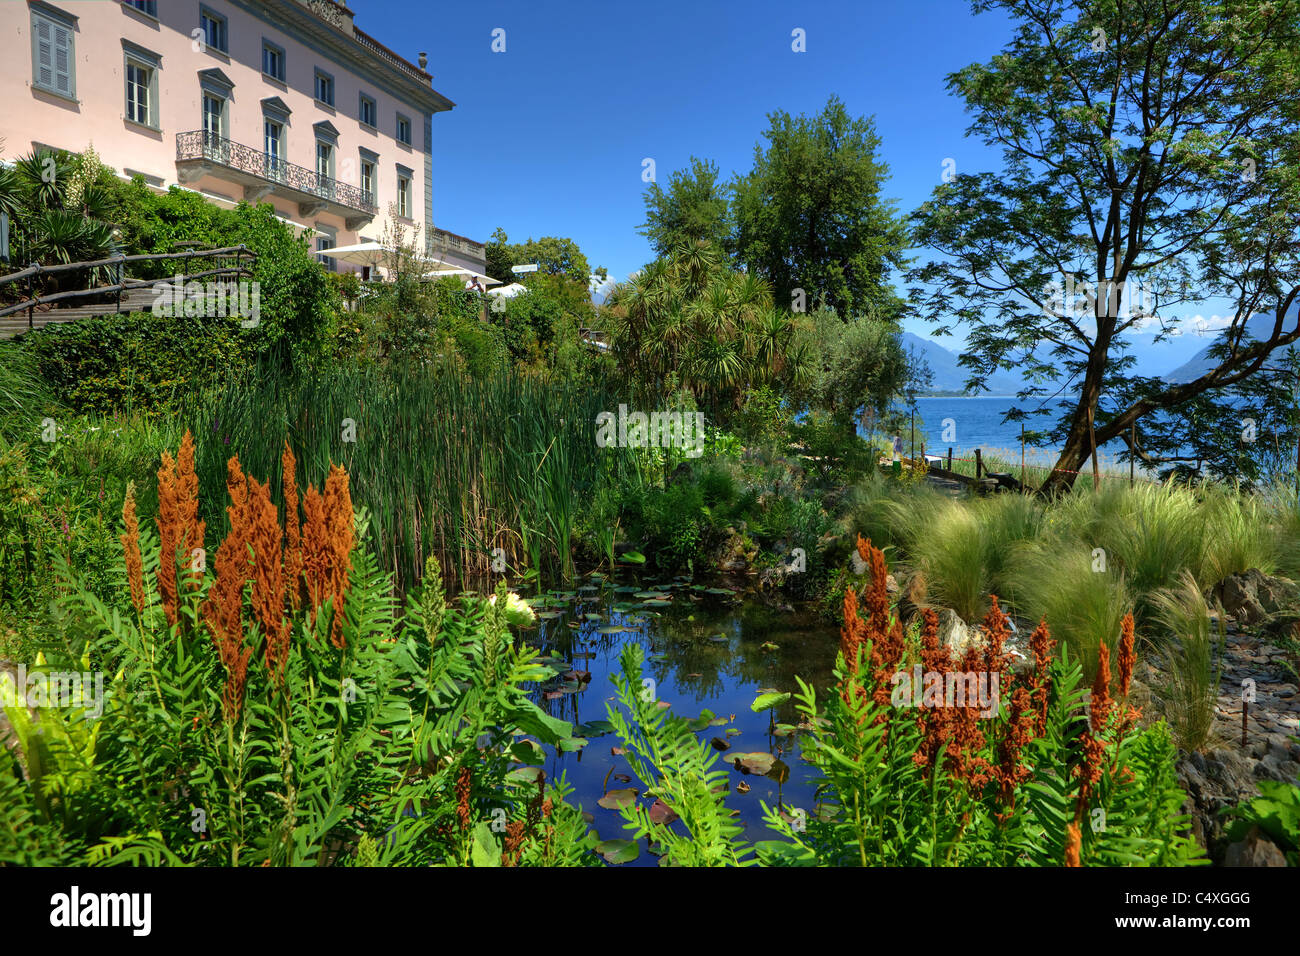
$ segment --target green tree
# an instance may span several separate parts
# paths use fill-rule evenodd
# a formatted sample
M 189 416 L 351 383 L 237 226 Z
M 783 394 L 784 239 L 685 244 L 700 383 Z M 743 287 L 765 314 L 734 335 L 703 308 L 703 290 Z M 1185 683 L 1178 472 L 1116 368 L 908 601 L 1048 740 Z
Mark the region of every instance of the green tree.
M 945 332 L 954 319 L 966 325 L 972 381 L 999 368 L 1016 367 L 1068 397 L 1049 437 L 1063 445 L 1046 493 L 1067 489 L 1091 454 L 1090 425 L 1095 421 L 1096 444 L 1128 435 L 1132 424 L 1160 410 L 1174 411 L 1196 396 L 1236 384 L 1262 367 L 1271 352 L 1300 339 L 1300 326 L 1287 330 L 1283 320 L 1300 292 L 1300 247 L 1294 225 L 1300 218 L 1300 114 L 1294 93 L 1300 62 L 1300 5 L 1294 0 L 1259 3 L 1254 0 L 1133 0 L 1119 5 L 1112 0 L 976 0 L 975 12 L 999 8 L 1015 21 L 1013 37 L 1002 54 L 949 75 L 948 84 L 976 117 L 970 131 L 1003 150 L 1003 170 L 958 174 L 914 214 L 916 238 L 940 256 L 910 275 L 931 319 Z M 1169 384 L 1153 380 L 1107 409 L 1102 396 L 1115 395 L 1132 360 L 1124 354 L 1124 333 L 1140 324 L 1158 324 L 1163 335 L 1179 323 L 1178 309 L 1218 298 L 1232 300 L 1229 347 L 1214 368 L 1189 383 Z M 1277 317 L 1270 336 L 1248 343 L 1240 338 L 1249 315 L 1269 310 Z M 1022 393 L 1023 399 L 1049 391 L 1041 384 Z
M 798 393 L 810 408 L 826 412 L 837 426 L 848 430 L 864 419 L 879 420 L 887 413 L 890 404 L 921 371 L 902 350 L 900 330 L 896 323 L 869 314 L 844 321 L 828 308 L 811 314 L 803 336 L 813 358 L 806 387 Z
M 621 369 L 644 395 L 661 395 L 675 384 L 689 389 L 701 406 L 716 417 L 734 412 L 746 387 L 796 379 L 806 364 L 807 344 L 795 343 L 796 327 L 793 315 L 774 306 L 769 283 L 755 274 L 731 270 L 720 252 L 704 240 L 675 248 L 668 258 L 656 260 L 626 283 L 617 286 L 607 299 L 612 351 Z
M 503 282 L 526 281 L 527 274 L 522 277 L 511 272 L 511 266 L 537 262 L 540 273 L 553 276 L 562 275 L 587 287 L 592 273 L 588 261 L 574 240 L 567 238 L 546 236 L 521 243 L 510 243 L 504 229 L 498 226 L 485 246 L 485 256 L 487 260 L 487 274 Z
M 649 239 L 657 257 L 664 257 L 677 245 L 704 239 L 720 250 L 729 250 L 733 239 L 730 217 L 730 189 L 718 180 L 719 171 L 715 163 L 691 157 L 689 170 L 677 170 L 670 175 L 667 190 L 654 181 L 645 191 L 646 219 L 638 231 Z
M 777 302 L 799 308 L 796 290 L 804 290 L 808 308 L 825 305 L 846 317 L 872 306 L 887 317 L 897 314 L 901 304 L 889 283 L 891 269 L 903 267 L 906 230 L 891 201 L 880 195 L 889 169 L 876 155 L 881 143 L 871 118 L 852 118 L 839 98 L 832 96 L 820 115 L 791 117 L 785 110 L 769 114 L 768 147 L 756 146 L 754 169 L 735 181 L 733 210 L 736 222 L 736 248 L 739 261 L 750 271 L 764 276 L 772 285 Z

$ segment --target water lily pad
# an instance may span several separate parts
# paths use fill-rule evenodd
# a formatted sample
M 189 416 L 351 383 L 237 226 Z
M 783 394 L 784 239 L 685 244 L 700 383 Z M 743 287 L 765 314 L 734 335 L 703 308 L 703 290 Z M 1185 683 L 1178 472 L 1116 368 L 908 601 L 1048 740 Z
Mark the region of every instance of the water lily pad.
M 736 789 L 738 793 L 743 794 L 748 793 L 751 788 L 749 784 L 741 780 L 737 785 Z
M 776 761 L 774 755 L 763 752 L 728 754 L 726 759 L 737 769 L 746 774 L 756 773 L 761 774 L 767 774 L 773 767 Z
M 735 592 L 729 589 L 713 588 L 706 588 L 705 593 L 716 595 L 733 595 Z
M 733 728 L 727 728 L 725 732 L 727 736 L 735 736 L 740 734 L 743 732 L 738 728 Z
M 795 734 L 797 729 L 795 725 L 784 723 L 777 723 L 773 729 L 773 735 L 787 737 Z
M 562 739 L 557 745 L 558 749 L 562 752 L 572 752 L 577 751 L 586 746 L 589 742 L 587 739 L 579 737 Z
M 763 651 L 770 651 L 768 652 L 779 650 L 779 645 L 772 642 L 765 642 L 759 646 Z
M 531 766 L 526 766 L 509 771 L 505 776 L 505 781 L 523 786 L 536 786 L 538 780 L 544 778 L 544 771 L 541 767 Z
M 608 791 L 597 801 L 598 805 L 608 810 L 616 810 L 631 806 L 636 802 L 639 792 L 635 787 Z
M 792 695 L 790 693 L 770 692 L 764 692 L 760 691 L 760 696 L 751 703 L 751 711 L 755 713 L 759 713 L 765 710 L 779 706 L 790 700 Z
M 730 743 L 722 738 L 716 736 L 711 739 L 710 744 L 715 750 L 724 751 L 730 748 Z
M 594 720 L 581 724 L 575 728 L 575 733 L 585 738 L 596 738 L 611 733 L 614 729 L 613 725 L 607 720 Z
M 662 800 L 656 799 L 655 803 L 650 807 L 649 814 L 651 822 L 658 824 L 668 825 L 678 819 L 678 815 L 666 804 Z
M 599 621 L 602 619 L 602 615 L 595 613 L 589 613 L 584 614 L 584 618 L 589 621 Z
M 782 784 L 788 780 L 789 776 L 789 769 L 788 765 L 778 758 L 774 760 L 770 769 L 764 773 L 766 776 Z
M 622 783 L 631 783 L 632 779 L 630 775 L 622 773 L 612 774 L 612 779 Z
M 613 839 L 598 842 L 595 849 L 610 864 L 621 864 L 636 860 L 639 856 L 639 846 L 637 842 L 624 839 Z
M 561 614 L 557 611 L 541 611 L 536 613 L 539 620 L 550 620 L 558 618 Z
M 608 635 L 623 633 L 629 631 L 629 628 L 619 625 L 606 625 L 597 629 L 599 634 Z
M 646 564 L 646 557 L 642 554 L 636 551 L 628 551 L 619 557 L 624 563 L 639 564 Z

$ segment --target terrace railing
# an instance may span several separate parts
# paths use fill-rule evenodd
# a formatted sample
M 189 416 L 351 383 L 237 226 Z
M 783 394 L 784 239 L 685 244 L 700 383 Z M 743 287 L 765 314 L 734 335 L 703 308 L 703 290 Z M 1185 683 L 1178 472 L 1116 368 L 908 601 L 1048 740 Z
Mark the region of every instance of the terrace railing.
M 232 141 L 205 130 L 177 133 L 177 162 L 205 161 L 224 168 L 238 171 L 307 195 L 313 196 L 373 215 L 378 211 L 373 194 L 356 186 L 340 182 L 315 170 L 293 164 L 262 150 Z

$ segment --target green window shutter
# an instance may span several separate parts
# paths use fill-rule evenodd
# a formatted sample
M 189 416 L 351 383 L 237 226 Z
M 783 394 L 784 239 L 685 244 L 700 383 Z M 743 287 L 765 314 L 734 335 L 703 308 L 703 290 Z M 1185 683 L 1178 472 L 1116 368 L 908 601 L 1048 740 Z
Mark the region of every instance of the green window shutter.
M 71 96 L 73 92 L 72 71 L 73 65 L 71 32 L 65 27 L 53 25 L 55 88 L 61 93 Z
M 53 33 L 50 22 L 42 18 L 33 16 L 34 36 L 34 63 L 35 73 L 34 78 L 37 85 L 49 88 L 54 87 L 54 62 Z

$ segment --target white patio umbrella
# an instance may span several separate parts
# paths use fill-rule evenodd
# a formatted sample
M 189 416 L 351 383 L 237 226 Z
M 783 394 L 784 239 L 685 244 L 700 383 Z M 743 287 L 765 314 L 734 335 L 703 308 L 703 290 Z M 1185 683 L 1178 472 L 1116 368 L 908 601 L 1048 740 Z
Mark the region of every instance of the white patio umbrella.
M 383 244 L 373 240 L 369 240 L 364 242 L 317 251 L 317 255 L 361 266 L 367 266 L 373 269 L 385 266 L 399 255 L 400 250 L 395 247 Z M 442 260 L 416 253 L 415 260 L 427 267 L 434 267 L 451 264 Z
M 446 266 L 451 268 L 436 268 L 425 273 L 429 277 L 438 278 L 451 275 L 477 276 L 484 286 L 501 285 L 501 280 L 497 280 L 487 275 L 468 268 L 457 266 L 453 263 L 443 260 L 432 260 L 435 265 Z
M 508 298 L 512 298 L 528 291 L 526 286 L 519 283 L 511 283 L 511 284 L 488 290 L 488 294 Z

